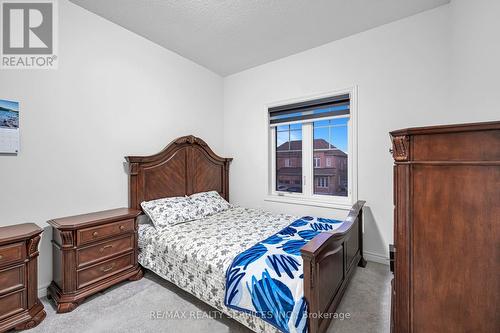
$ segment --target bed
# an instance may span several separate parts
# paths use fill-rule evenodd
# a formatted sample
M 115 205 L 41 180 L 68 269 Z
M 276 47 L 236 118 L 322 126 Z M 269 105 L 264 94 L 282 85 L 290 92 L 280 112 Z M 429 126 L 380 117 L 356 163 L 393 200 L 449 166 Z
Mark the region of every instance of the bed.
M 294 221 L 299 217 L 283 214 L 273 214 L 260 210 L 233 206 L 227 210 L 199 220 L 187 222 L 166 228 L 156 228 L 147 222 L 139 225 L 139 263 L 145 268 L 150 270 L 257 332 L 277 332 L 276 328 L 257 316 L 230 309 L 224 305 L 226 282 L 226 271 L 236 256 L 258 242 L 271 236 Z M 195 193 L 215 190 L 229 202 L 229 166 L 231 159 L 217 156 L 204 141 L 194 136 L 185 136 L 175 140 L 159 153 L 149 156 L 127 156 L 129 175 L 129 200 L 131 208 L 141 209 L 141 202 L 162 198 L 189 195 Z M 362 209 L 364 202 L 359 200 L 351 209 L 347 217 L 333 233 L 321 232 L 305 244 L 300 250 L 302 260 L 304 297 L 308 307 L 308 331 L 313 333 L 326 331 L 356 266 L 366 266 L 362 250 Z

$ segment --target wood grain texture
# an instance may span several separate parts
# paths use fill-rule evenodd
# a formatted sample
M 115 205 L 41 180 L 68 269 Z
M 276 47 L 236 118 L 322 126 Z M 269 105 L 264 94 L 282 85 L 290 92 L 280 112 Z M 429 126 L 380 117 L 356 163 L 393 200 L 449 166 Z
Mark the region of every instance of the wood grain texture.
M 15 290 L 23 288 L 25 285 L 25 272 L 26 266 L 23 262 L 23 264 L 17 265 L 13 267 L 11 266 L 4 268 L 0 270 L 0 295 L 8 293 Z
M 24 260 L 26 253 L 26 246 L 25 242 L 17 242 L 19 243 L 7 244 L 0 246 L 0 265 L 4 265 L 17 262 Z
M 78 229 L 76 232 L 77 245 L 83 245 L 107 238 L 124 234 L 129 233 L 134 231 L 135 219 L 127 219 L 125 220 L 119 221 L 91 227 L 90 228 Z
M 125 235 L 125 237 L 119 238 L 115 238 L 111 240 L 106 240 L 102 242 L 88 246 L 80 248 L 78 248 L 76 252 L 77 256 L 77 267 L 80 268 L 94 263 L 102 260 L 107 259 L 121 253 L 129 252 L 133 250 L 135 245 L 133 240 L 135 240 L 133 235 Z
M 30 319 L 21 323 L 16 325 L 15 328 L 17 330 L 25 330 L 30 329 L 35 327 L 39 324 L 45 319 L 46 315 L 46 313 L 42 304 L 40 303 L 36 303 L 38 304 L 29 310 L 28 314 L 30 318 Z
M 362 246 L 362 218 L 364 201 L 358 201 L 353 206 L 344 222 L 340 228 L 331 233 L 323 232 L 319 234 L 301 248 L 301 254 L 303 259 L 304 275 L 304 296 L 308 303 L 309 322 L 308 320 L 308 333 L 326 332 L 345 291 L 357 266 L 365 267 L 366 263 L 363 257 Z
M 140 209 L 140 202 L 169 197 L 189 195 L 194 193 L 215 190 L 229 202 L 229 165 L 232 158 L 223 158 L 215 154 L 211 149 L 202 139 L 189 135 L 177 139 L 173 141 L 159 153 L 148 156 L 130 156 L 126 157 L 129 167 L 129 206 L 134 209 Z
M 455 161 L 459 162 L 476 161 L 486 162 L 489 161 L 500 161 L 500 145 L 497 144 L 500 142 L 500 131 L 489 130 L 487 131 L 474 131 L 462 132 L 426 134 L 418 135 L 412 137 L 412 161 L 446 161 L 451 162 Z
M 0 228 L 0 333 L 12 329 L 22 329 L 36 326 L 45 316 L 43 306 L 38 298 L 37 292 L 38 287 L 37 260 L 39 254 L 38 247 L 40 234 L 44 231 L 33 223 L 22 224 Z
M 55 301 L 58 313 L 69 312 L 73 310 L 89 296 L 122 281 L 133 278 L 140 279 L 142 272 L 137 262 L 137 218 L 141 211 L 125 208 L 105 211 L 71 217 L 55 219 L 48 222 L 53 226 L 53 280 L 48 289 L 48 296 Z
M 41 229 L 36 224 L 32 223 L 22 223 L 24 224 L 19 224 L 8 226 L 0 227 L 0 245 L 11 243 L 15 241 L 20 241 L 28 239 L 34 236 L 39 234 Z
M 133 267 L 133 253 L 129 253 L 122 256 L 103 261 L 97 264 L 87 268 L 78 271 L 77 276 L 77 288 L 80 289 L 84 287 L 92 284 L 96 282 L 104 279 L 119 272 L 126 270 Z
M 500 208 L 497 201 L 500 196 L 500 122 L 488 122 L 402 130 L 391 132 L 393 140 L 406 134 L 409 143 L 408 159 L 404 161 L 395 158 L 394 181 L 395 216 L 394 234 L 395 244 L 395 275 L 392 293 L 392 327 L 394 332 L 497 332 L 500 325 L 500 249 Z
M 492 332 L 500 328 L 498 318 L 500 311 L 500 253 L 498 249 L 500 242 L 500 206 L 498 202 L 500 195 L 500 168 L 496 166 L 419 166 L 413 168 L 414 178 L 420 180 L 414 182 L 413 188 L 414 194 L 412 223 L 413 227 L 412 270 L 413 328 L 416 332 L 441 332 L 448 330 L 455 332 Z M 440 320 L 427 320 L 436 316 L 440 316 Z M 464 313 L 468 313 L 468 318 L 464 321 Z M 482 190 L 477 191 L 479 183 Z
M 142 278 L 144 275 L 144 273 L 142 269 L 135 272 L 137 273 L 133 275 L 128 278 L 128 280 L 132 281 L 136 281 L 142 279 Z
M 123 208 L 114 209 L 84 214 L 60 218 L 49 220 L 47 223 L 58 230 L 70 230 L 81 229 L 95 225 L 101 225 L 109 222 L 113 222 L 119 220 L 135 219 L 140 212 L 135 209 Z
M 10 293 L 11 294 L 4 295 L 0 297 L 0 309 L 2 309 L 0 315 L 0 321 L 10 316 L 12 316 L 23 311 L 26 307 L 26 295 L 24 290 L 19 291 L 15 291 Z

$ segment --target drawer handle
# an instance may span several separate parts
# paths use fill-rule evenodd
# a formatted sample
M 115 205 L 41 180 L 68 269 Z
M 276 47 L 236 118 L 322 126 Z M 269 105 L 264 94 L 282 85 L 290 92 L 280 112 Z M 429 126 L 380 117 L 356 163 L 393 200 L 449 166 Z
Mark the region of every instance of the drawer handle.
M 94 233 L 93 231 L 92 237 L 94 237 L 94 238 L 98 236 L 98 232 L 96 230 Z
M 111 271 L 114 267 L 114 263 L 112 264 L 107 267 L 103 267 L 100 269 L 102 272 L 106 272 Z
M 122 232 L 125 228 L 123 225 L 120 225 L 119 228 Z
M 103 252 L 108 248 L 112 248 L 114 246 L 112 245 L 107 245 L 102 247 L 98 250 L 102 253 Z

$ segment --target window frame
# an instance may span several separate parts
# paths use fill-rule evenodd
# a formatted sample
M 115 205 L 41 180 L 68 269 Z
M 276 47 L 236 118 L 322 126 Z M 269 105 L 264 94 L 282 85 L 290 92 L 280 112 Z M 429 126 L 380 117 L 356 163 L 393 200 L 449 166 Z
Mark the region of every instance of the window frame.
M 321 167 L 320 158 L 318 157 L 313 157 L 313 168 L 319 168 Z M 315 162 L 318 161 L 318 163 Z
M 267 104 L 265 109 L 266 115 L 266 129 L 268 133 L 267 149 L 268 153 L 268 159 L 267 186 L 265 200 L 269 201 L 300 204 L 312 206 L 325 207 L 343 209 L 350 209 L 352 205 L 357 199 L 358 186 L 357 163 L 357 87 L 353 86 L 348 88 L 336 91 L 305 97 Z M 345 197 L 341 196 L 337 196 L 314 194 L 314 171 L 313 148 L 313 121 L 293 121 L 288 124 L 302 123 L 302 193 L 285 192 L 276 190 L 276 127 L 269 125 L 269 108 L 284 105 L 314 100 L 327 97 L 341 95 L 343 94 L 349 94 L 350 98 L 350 115 L 330 116 L 323 119 L 349 118 L 348 125 L 348 157 L 347 161 L 348 181 L 348 195 Z
M 318 188 L 328 188 L 329 186 L 328 182 L 329 184 L 328 178 L 327 176 L 318 176 L 318 185 L 317 183 Z

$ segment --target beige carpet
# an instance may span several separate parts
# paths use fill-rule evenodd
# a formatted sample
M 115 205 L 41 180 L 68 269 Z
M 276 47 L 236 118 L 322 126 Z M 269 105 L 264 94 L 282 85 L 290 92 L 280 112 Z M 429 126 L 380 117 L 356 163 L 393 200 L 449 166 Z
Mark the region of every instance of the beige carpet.
M 104 332 L 165 332 L 182 333 L 205 332 L 209 333 L 228 332 L 252 332 L 239 323 L 227 317 L 222 317 L 209 306 L 152 273 L 148 272 L 140 281 L 123 283 L 96 295 L 88 299 L 70 314 L 56 314 L 53 306 L 46 298 L 42 299 L 48 316 L 39 326 L 29 331 L 30 333 L 79 332 L 95 333 Z M 337 312 L 351 315 L 349 319 L 337 320 L 332 323 L 328 332 L 335 333 L 389 332 L 390 290 L 391 275 L 387 266 L 369 262 L 366 268 L 358 268 L 346 292 Z

